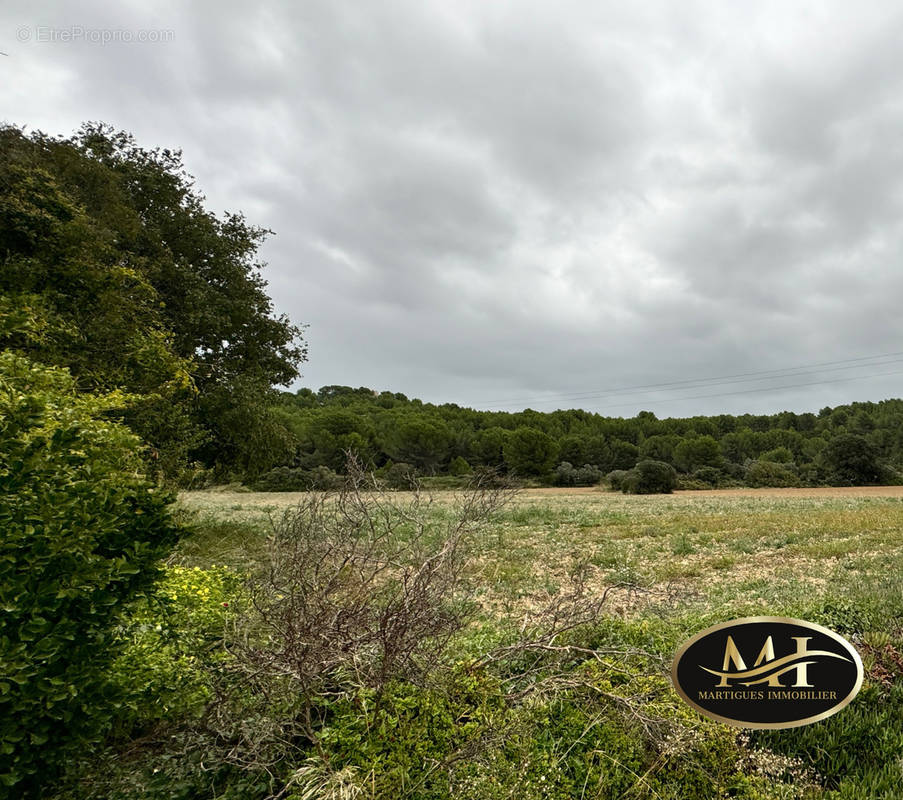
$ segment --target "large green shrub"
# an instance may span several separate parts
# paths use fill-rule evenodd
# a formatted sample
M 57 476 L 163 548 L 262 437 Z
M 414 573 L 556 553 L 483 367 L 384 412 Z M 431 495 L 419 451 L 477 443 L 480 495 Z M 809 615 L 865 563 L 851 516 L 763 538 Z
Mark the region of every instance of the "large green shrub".
M 751 461 L 747 468 L 745 478 L 748 485 L 755 488 L 766 487 L 797 487 L 801 485 L 800 477 L 792 465 L 761 460 Z
M 342 477 L 328 467 L 320 465 L 309 470 L 284 466 L 276 467 L 263 474 L 255 481 L 250 484 L 250 488 L 259 492 L 293 492 L 313 490 L 333 490 L 339 488 L 342 483 Z
M 718 469 L 714 467 L 702 467 L 692 472 L 692 478 L 705 484 L 711 487 L 718 487 L 722 481 L 722 472 Z
M 677 487 L 677 474 L 675 469 L 668 463 L 648 459 L 639 462 L 634 469 L 629 471 L 621 483 L 621 490 L 625 493 L 641 494 L 670 493 Z
M 556 485 L 563 486 L 590 486 L 598 484 L 602 481 L 604 475 L 597 467 L 587 464 L 579 468 L 575 468 L 571 463 L 563 461 L 556 468 L 553 474 L 553 481 Z
M 821 464 L 833 485 L 860 485 L 879 484 L 888 478 L 887 471 L 880 462 L 877 450 L 866 438 L 856 434 L 842 433 L 832 438 L 821 454 Z
M 108 668 L 116 654 L 114 624 L 125 603 L 142 592 L 156 576 L 155 562 L 175 541 L 178 529 L 168 514 L 169 497 L 150 484 L 140 470 L 140 441 L 123 426 L 101 416 L 123 398 L 76 395 L 73 379 L 66 370 L 41 366 L 8 352 L 0 355 L 0 796 L 31 797 L 75 754 L 101 739 L 112 726 L 119 700 L 108 679 Z
M 610 487 L 613 491 L 622 491 L 624 481 L 628 478 L 630 471 L 626 470 L 613 470 L 606 475 L 605 478 L 608 482 Z

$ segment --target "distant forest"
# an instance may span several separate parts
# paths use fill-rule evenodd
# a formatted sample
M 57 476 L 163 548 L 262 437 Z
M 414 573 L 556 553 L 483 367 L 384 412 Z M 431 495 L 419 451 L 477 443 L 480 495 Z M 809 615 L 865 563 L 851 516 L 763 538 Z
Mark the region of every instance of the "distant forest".
M 315 392 L 309 389 L 280 393 L 275 415 L 297 442 L 292 460 L 256 479 L 256 486 L 277 490 L 328 484 L 334 474 L 342 472 L 347 451 L 353 451 L 391 484 L 402 485 L 414 475 L 464 477 L 475 469 L 490 468 L 539 482 L 560 485 L 591 485 L 630 470 L 643 461 L 661 462 L 674 468 L 682 488 L 706 488 L 743 485 L 755 486 L 852 485 L 898 482 L 903 461 L 903 400 L 857 403 L 817 412 L 659 419 L 647 410 L 630 419 L 606 417 L 580 410 L 501 412 L 479 411 L 452 404 L 434 405 L 396 393 L 330 385 Z

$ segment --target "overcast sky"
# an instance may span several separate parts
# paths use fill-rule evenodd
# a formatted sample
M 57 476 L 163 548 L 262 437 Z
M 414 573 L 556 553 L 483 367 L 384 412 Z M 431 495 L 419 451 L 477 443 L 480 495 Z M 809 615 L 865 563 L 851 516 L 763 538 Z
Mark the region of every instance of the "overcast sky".
M 37 3 L 5 0 L 0 13 L 0 120 L 55 134 L 71 134 L 84 120 L 101 120 L 134 133 L 142 146 L 180 148 L 212 211 L 243 211 L 251 222 L 276 231 L 260 252 L 276 309 L 308 327 L 309 360 L 296 387 L 341 384 L 399 391 L 430 401 L 500 409 L 579 407 L 624 417 L 646 408 L 661 416 L 819 409 L 826 405 L 903 396 L 903 6 L 896 2 L 562 2 L 319 0 L 259 4 L 216 2 Z

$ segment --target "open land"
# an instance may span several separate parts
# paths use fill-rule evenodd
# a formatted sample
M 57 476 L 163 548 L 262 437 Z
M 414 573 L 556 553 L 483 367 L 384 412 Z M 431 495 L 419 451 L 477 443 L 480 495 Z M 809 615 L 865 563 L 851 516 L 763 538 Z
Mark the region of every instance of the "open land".
M 532 489 L 519 492 L 478 530 L 469 550 L 468 580 L 479 610 L 470 637 L 475 652 L 493 640 L 494 630 L 518 625 L 576 586 L 605 599 L 605 621 L 591 640 L 611 653 L 623 648 L 624 661 L 605 659 L 599 679 L 610 688 L 604 696 L 635 714 L 607 729 L 598 728 L 607 713 L 595 700 L 583 708 L 577 732 L 559 732 L 546 742 L 554 756 L 550 768 L 528 786 L 524 775 L 511 777 L 503 797 L 723 797 L 823 799 L 900 797 L 903 705 L 903 487 L 696 491 L 646 496 L 624 495 L 597 489 Z M 680 703 L 666 676 L 675 648 L 702 628 L 739 616 L 794 616 L 824 625 L 846 636 L 863 656 L 865 688 L 848 708 L 825 721 L 790 731 L 743 733 L 703 719 Z M 197 521 L 197 533 L 183 542 L 171 563 L 189 567 L 230 566 L 248 575 L 265 557 L 267 534 L 304 494 L 217 490 L 182 493 L 179 506 Z M 460 495 L 436 491 L 427 513 L 438 522 L 453 519 Z M 474 784 L 474 795 L 455 788 L 452 797 L 480 796 L 499 782 L 493 767 Z M 548 701 L 549 725 L 560 725 L 564 708 Z M 629 766 L 621 755 L 635 746 L 647 753 Z M 662 740 L 648 734 L 667 719 L 672 731 Z M 578 757 L 592 730 L 600 741 Z M 543 742 L 540 725 L 523 742 Z M 686 775 L 694 775 L 699 787 L 690 790 Z M 605 739 L 619 729 L 628 739 Z M 400 492 L 393 497 L 404 502 L 410 495 Z
M 903 486 L 808 489 L 775 489 L 678 492 L 671 495 L 630 496 L 593 489 L 536 489 L 519 492 L 486 527 L 477 543 L 473 568 L 487 603 L 504 602 L 558 590 L 575 570 L 581 569 L 589 585 L 601 590 L 612 585 L 631 587 L 630 604 L 612 604 L 622 612 L 653 599 L 669 598 L 672 605 L 706 605 L 713 612 L 779 613 L 819 596 L 842 594 L 878 577 L 903 573 Z M 304 495 L 295 493 L 193 492 L 181 495 L 181 507 L 223 522 L 253 526 L 262 533 Z M 262 541 L 249 540 L 246 533 L 238 538 L 223 537 L 214 547 L 200 539 L 188 542 L 178 557 L 201 566 L 211 558 L 217 563 L 247 564 Z M 451 509 L 456 501 L 454 492 L 439 492 L 434 495 L 437 509 Z

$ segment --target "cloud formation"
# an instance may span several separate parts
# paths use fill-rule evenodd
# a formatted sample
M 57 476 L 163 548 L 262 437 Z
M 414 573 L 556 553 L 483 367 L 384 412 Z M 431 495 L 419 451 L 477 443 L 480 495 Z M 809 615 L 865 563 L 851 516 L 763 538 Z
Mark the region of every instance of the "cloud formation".
M 811 365 L 902 351 L 903 318 L 896 309 L 903 290 L 903 150 L 898 133 L 903 122 L 903 10 L 889 2 L 854 8 L 845 3 L 597 3 L 461 2 L 393 0 L 351 5 L 322 0 L 251 7 L 238 3 L 140 4 L 33 5 L 17 0 L 4 4 L 0 98 L 6 122 L 67 134 L 85 120 L 100 119 L 135 133 L 143 146 L 179 147 L 214 211 L 243 210 L 251 221 L 277 232 L 261 252 L 276 308 L 311 326 L 304 385 L 351 384 L 480 407 L 584 407 L 622 416 L 647 408 L 659 415 L 817 409 L 825 405 L 901 395 L 901 362 L 863 360 L 746 383 L 678 385 L 674 382 Z M 48 41 L 46 30 L 171 31 L 167 42 Z M 668 383 L 655 393 L 605 391 Z

